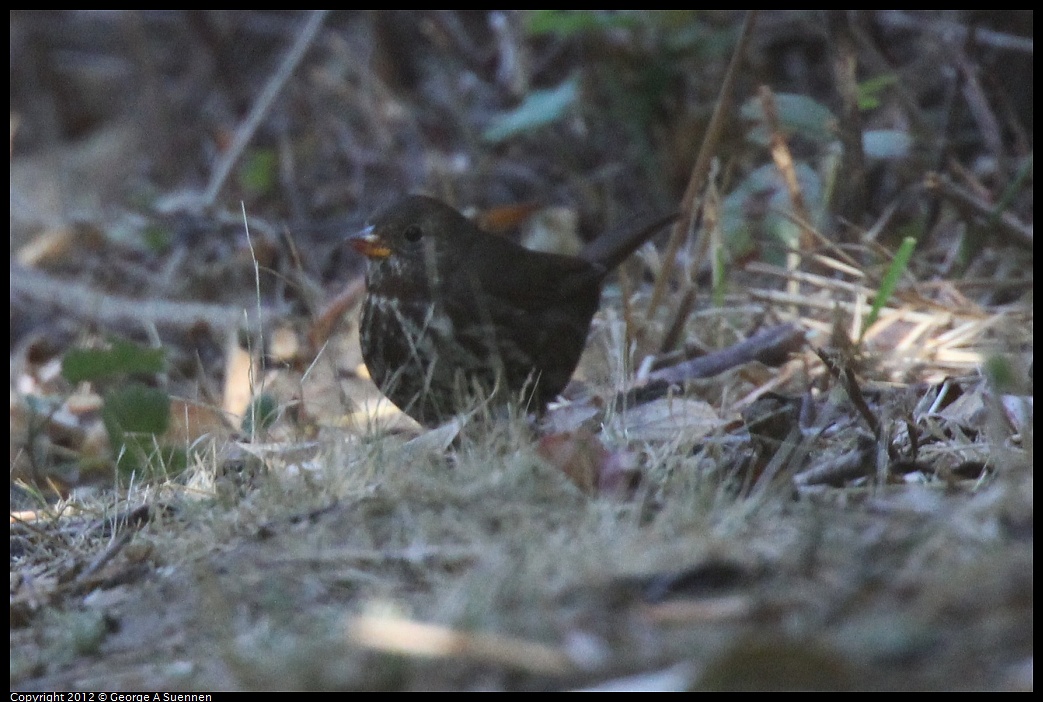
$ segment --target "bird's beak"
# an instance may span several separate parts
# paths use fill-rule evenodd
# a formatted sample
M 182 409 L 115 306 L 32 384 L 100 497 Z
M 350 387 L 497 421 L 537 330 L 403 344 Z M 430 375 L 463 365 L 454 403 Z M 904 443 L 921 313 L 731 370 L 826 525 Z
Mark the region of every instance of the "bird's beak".
M 383 259 L 391 255 L 391 250 L 386 244 L 381 237 L 375 234 L 373 225 L 366 228 L 352 235 L 348 239 L 348 243 L 357 251 L 367 257 L 373 259 Z

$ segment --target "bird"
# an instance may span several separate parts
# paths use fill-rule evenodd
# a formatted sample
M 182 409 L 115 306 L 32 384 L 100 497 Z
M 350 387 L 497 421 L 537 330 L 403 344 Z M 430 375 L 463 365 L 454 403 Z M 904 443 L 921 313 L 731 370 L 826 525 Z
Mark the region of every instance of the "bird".
M 677 218 L 676 213 L 660 217 L 635 230 L 605 235 L 588 244 L 576 257 L 529 250 L 507 238 L 485 231 L 453 207 L 427 196 L 409 195 L 397 199 L 373 217 L 371 225 L 347 238 L 350 245 L 367 259 L 359 335 L 363 359 L 371 378 L 391 402 L 422 425 L 436 426 L 488 399 L 498 405 L 516 401 L 530 411 L 541 412 L 568 384 L 584 349 L 592 320 L 599 307 L 603 283 L 610 272 L 657 231 Z

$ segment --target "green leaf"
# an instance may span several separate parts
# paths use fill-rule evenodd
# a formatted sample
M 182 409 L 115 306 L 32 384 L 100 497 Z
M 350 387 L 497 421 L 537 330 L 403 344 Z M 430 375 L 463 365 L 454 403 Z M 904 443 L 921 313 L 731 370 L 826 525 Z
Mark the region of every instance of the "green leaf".
M 174 236 L 171 230 L 167 226 L 156 224 L 145 225 L 141 232 L 141 238 L 146 247 L 151 252 L 160 254 L 164 253 L 170 249 L 174 240 Z
M 124 340 L 113 339 L 109 349 L 72 349 L 65 354 L 62 361 L 62 376 L 71 383 L 86 381 L 97 381 L 114 376 L 139 373 L 154 374 L 162 371 L 164 364 L 164 350 L 160 348 L 145 348 Z
M 781 129 L 788 134 L 796 134 L 823 143 L 835 140 L 835 118 L 832 112 L 824 105 L 804 95 L 784 93 L 778 93 L 774 96 Z M 760 98 L 755 96 L 746 101 L 741 109 L 741 117 L 757 122 L 758 126 L 750 132 L 749 137 L 753 142 L 764 146 L 770 143 L 770 136 L 764 123 L 765 119 Z
M 241 427 L 242 431 L 246 436 L 253 437 L 270 428 L 277 418 L 279 411 L 278 403 L 275 397 L 269 393 L 260 393 L 250 404 L 247 411 L 242 420 Z
M 105 395 L 101 415 L 111 439 L 126 432 L 158 435 L 164 433 L 168 427 L 170 416 L 170 398 L 166 392 L 137 383 L 130 383 L 111 391 Z
M 987 356 L 982 368 L 984 375 L 990 382 L 994 390 L 1001 393 L 1010 394 L 1024 392 L 1025 385 L 1015 365 L 1010 358 L 997 354 Z
M 773 163 L 767 163 L 751 171 L 722 202 L 720 224 L 728 251 L 734 257 L 740 257 L 754 249 L 764 247 L 763 256 L 767 261 L 782 265 L 786 257 L 781 248 L 791 246 L 799 235 L 799 229 L 785 214 L 793 209 L 784 180 Z M 817 172 L 804 162 L 795 162 L 795 171 L 805 204 L 814 219 L 823 206 L 823 184 Z
M 881 101 L 880 96 L 886 89 L 898 82 L 898 77 L 894 74 L 882 74 L 882 75 L 871 78 L 858 85 L 858 96 L 857 98 L 859 109 L 863 111 L 874 109 L 879 106 Z
M 642 18 L 630 12 L 597 10 L 535 10 L 526 13 L 526 29 L 530 35 L 553 34 L 563 38 L 590 31 L 602 31 L 615 28 L 636 26 Z
M 570 79 L 553 89 L 532 91 L 516 109 L 498 115 L 482 135 L 484 140 L 494 143 L 498 143 L 516 135 L 558 121 L 578 102 L 578 87 L 576 79 Z
M 243 162 L 238 171 L 238 182 L 242 189 L 255 196 L 269 193 L 273 191 L 277 182 L 277 175 L 278 159 L 275 150 L 270 148 L 259 148 L 251 151 L 246 155 Z
M 170 420 L 170 397 L 164 392 L 135 382 L 106 393 L 101 413 L 103 423 L 116 456 L 118 470 L 123 474 L 145 469 L 156 454 L 158 436 L 165 432 Z
M 885 274 L 875 297 L 871 310 L 864 323 L 859 343 L 863 340 L 866 331 L 879 317 L 880 311 L 890 298 L 894 291 L 901 276 L 908 266 L 909 261 L 917 243 L 916 239 L 912 237 L 906 237 L 901 244 Z
M 907 157 L 912 147 L 912 139 L 908 133 L 900 130 L 880 129 L 882 130 L 868 130 L 863 133 L 863 148 L 867 157 L 881 159 L 897 159 Z

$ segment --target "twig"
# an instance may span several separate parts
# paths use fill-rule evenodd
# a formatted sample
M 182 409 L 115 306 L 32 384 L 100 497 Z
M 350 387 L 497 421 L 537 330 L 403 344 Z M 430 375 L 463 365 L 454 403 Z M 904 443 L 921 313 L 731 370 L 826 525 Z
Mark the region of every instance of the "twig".
M 691 312 L 694 308 L 696 299 L 696 289 L 694 284 L 685 289 L 672 322 L 667 328 L 660 346 L 660 353 L 667 353 L 676 349 L 680 344 L 683 337 L 685 324 Z
M 740 64 L 745 55 L 758 11 L 752 10 L 747 12 L 736 46 L 722 84 L 721 89 L 688 183 L 681 205 L 681 216 L 675 224 L 663 258 L 663 267 L 656 281 L 649 305 L 648 315 L 652 319 L 663 299 L 678 251 L 692 225 L 695 214 L 695 201 L 704 186 L 713 154 L 719 141 L 725 119 L 730 111 Z
M 858 64 L 856 41 L 847 10 L 831 10 L 827 13 L 835 86 L 840 97 L 841 113 L 838 128 L 843 150 L 839 173 L 843 175 L 838 181 L 834 190 L 835 211 L 840 220 L 845 220 L 856 227 L 861 227 L 865 215 L 867 198 L 866 191 L 866 169 L 861 114 L 858 102 L 857 68 Z
M 963 76 L 962 90 L 966 104 L 973 119 L 977 125 L 983 141 L 989 152 L 997 158 L 1003 158 L 1004 150 L 999 121 L 986 96 L 978 76 L 976 68 L 962 50 L 955 49 L 953 59 L 956 66 Z
M 943 36 L 964 40 L 969 32 L 968 28 L 958 23 L 945 20 L 929 20 L 925 21 L 899 10 L 882 10 L 876 12 L 877 21 L 901 28 L 912 28 L 931 32 Z M 1022 37 L 976 26 L 974 35 L 976 43 L 989 45 L 1000 49 L 1030 54 L 1033 54 L 1033 39 L 1029 37 Z
M 615 399 L 615 406 L 631 406 L 651 401 L 667 394 L 673 386 L 688 380 L 709 377 L 754 360 L 770 365 L 777 365 L 785 361 L 788 356 L 801 348 L 805 342 L 803 330 L 792 324 L 783 324 L 765 330 L 728 348 L 652 372 L 648 376 L 649 382 L 638 388 L 618 394 Z
M 835 487 L 841 487 L 852 480 L 872 475 L 875 464 L 876 444 L 874 440 L 860 433 L 857 446 L 839 456 L 830 456 L 816 462 L 810 467 L 794 476 L 793 483 L 797 488 L 820 485 L 827 485 Z
M 18 266 L 10 266 L 10 289 L 13 306 L 17 297 L 24 297 L 42 309 L 52 308 L 78 319 L 92 322 L 104 327 L 137 328 L 151 324 L 161 327 L 187 328 L 202 322 L 216 330 L 239 326 L 247 315 L 243 307 L 151 299 L 136 299 L 108 294 L 84 284 L 58 279 L 43 273 Z M 267 323 L 278 314 L 273 310 L 261 308 L 261 323 Z
M 784 361 L 787 356 L 801 347 L 804 343 L 804 332 L 793 324 L 783 324 L 763 330 L 751 337 L 728 348 L 673 366 L 657 370 L 649 374 L 649 380 L 676 383 L 691 379 L 708 377 L 753 360 L 759 360 L 769 365 Z
M 773 93 L 767 85 L 761 85 L 758 94 L 764 116 L 765 125 L 770 135 L 770 149 L 773 160 L 786 186 L 793 210 L 800 227 L 800 240 L 794 243 L 798 251 L 791 249 L 786 254 L 786 268 L 795 272 L 800 263 L 800 252 L 813 250 L 815 236 L 809 223 L 810 219 L 794 166 L 792 155 L 781 129 Z M 799 284 L 792 277 L 787 284 L 789 293 L 795 295 L 799 294 Z M 796 308 L 791 311 L 796 315 Z
M 297 67 L 316 36 L 329 10 L 316 10 L 311 13 L 294 43 L 254 104 L 249 114 L 236 131 L 232 144 L 225 152 L 215 168 L 203 197 L 202 205 L 205 210 L 211 208 L 233 168 L 263 119 L 282 90 L 287 80 Z
M 470 660 L 488 664 L 504 665 L 514 669 L 545 675 L 561 675 L 569 672 L 575 667 L 565 651 L 538 642 L 491 633 L 466 631 L 397 617 L 382 617 L 374 615 L 362 615 L 348 621 L 348 632 L 351 639 L 358 644 L 374 650 L 392 652 L 406 656 L 458 660 Z
M 814 247 L 815 237 L 811 224 L 811 219 L 807 209 L 796 173 L 792 156 L 781 129 L 774 96 L 769 86 L 761 85 L 758 95 L 765 118 L 765 124 L 771 136 L 770 148 L 773 159 L 787 189 L 793 209 L 796 214 L 796 221 L 801 231 L 799 246 L 801 250 L 808 251 Z
M 996 216 L 994 205 L 983 201 L 968 190 L 956 184 L 943 174 L 932 172 L 925 177 L 925 185 L 927 189 L 933 191 L 980 216 L 994 219 L 996 226 L 995 233 L 1011 243 L 1027 248 L 1031 251 L 1033 246 L 1033 227 L 1024 223 L 1009 212 L 1003 212 Z
M 881 440 L 882 432 L 881 424 L 879 420 L 869 407 L 862 392 L 854 373 L 850 366 L 833 357 L 830 353 L 817 347 L 816 353 L 834 379 L 844 387 L 849 399 L 867 424 L 878 442 Z

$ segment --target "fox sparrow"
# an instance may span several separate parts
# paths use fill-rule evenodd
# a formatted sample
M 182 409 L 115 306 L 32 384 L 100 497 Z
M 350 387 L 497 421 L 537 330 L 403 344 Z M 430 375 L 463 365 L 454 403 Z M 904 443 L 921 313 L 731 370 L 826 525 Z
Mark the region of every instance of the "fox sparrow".
M 435 425 L 472 406 L 473 400 L 493 396 L 499 401 L 519 400 L 540 410 L 564 388 L 580 360 L 593 315 L 598 309 L 602 284 L 609 272 L 676 215 L 661 218 L 640 230 L 597 239 L 576 257 L 531 251 L 503 237 L 485 232 L 452 207 L 421 195 L 399 199 L 375 217 L 373 225 L 349 238 L 351 246 L 368 258 L 360 337 L 363 358 L 373 380 L 393 403 L 422 424 Z

